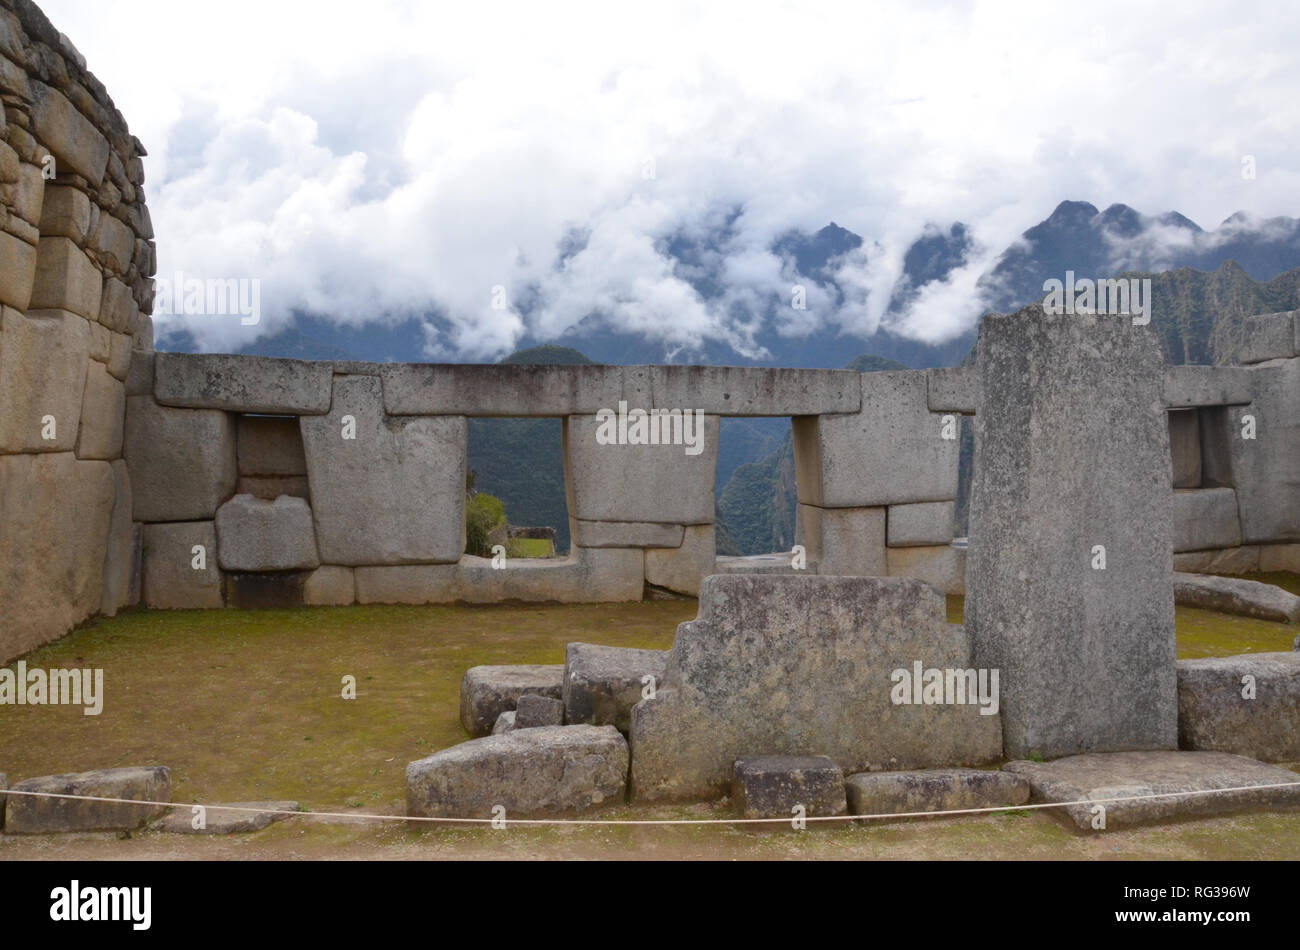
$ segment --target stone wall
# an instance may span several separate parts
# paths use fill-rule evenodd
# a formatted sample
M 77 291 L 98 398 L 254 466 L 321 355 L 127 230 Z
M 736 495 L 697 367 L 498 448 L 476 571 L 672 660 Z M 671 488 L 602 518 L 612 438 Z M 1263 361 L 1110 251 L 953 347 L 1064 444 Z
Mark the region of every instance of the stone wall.
M 0 355 L 0 662 L 62 635 L 93 614 L 110 614 L 136 600 L 138 544 L 129 473 L 122 457 L 127 377 L 133 350 L 152 350 L 153 232 L 142 188 L 144 150 L 76 49 L 29 0 L 0 0 Z

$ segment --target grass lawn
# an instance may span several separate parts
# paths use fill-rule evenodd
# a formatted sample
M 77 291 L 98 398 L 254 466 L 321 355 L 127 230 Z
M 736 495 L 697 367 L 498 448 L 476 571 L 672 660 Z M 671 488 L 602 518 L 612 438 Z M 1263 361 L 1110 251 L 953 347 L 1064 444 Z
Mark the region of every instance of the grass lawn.
M 404 810 L 405 764 L 468 738 L 458 721 L 459 682 L 465 669 L 477 664 L 563 663 L 565 644 L 574 640 L 654 649 L 670 647 L 677 623 L 696 616 L 694 600 L 613 605 L 462 607 L 359 607 L 263 611 L 130 612 L 94 623 L 25 658 L 29 667 L 87 667 L 104 669 L 105 699 L 101 716 L 84 716 L 80 707 L 0 706 L 0 768 L 13 782 L 29 776 L 129 765 L 164 764 L 172 768 L 173 799 L 178 803 L 294 798 L 310 809 L 400 815 Z M 439 856 L 692 857 L 1149 857 L 1300 858 L 1300 814 L 1241 816 L 1089 837 L 1076 836 L 1043 811 L 973 819 L 952 819 L 793 831 L 754 828 L 410 829 L 403 823 L 345 823 L 296 818 L 255 834 L 220 839 L 141 832 L 124 841 L 112 834 L 0 838 L 0 857 L 435 857 Z M 1295 627 L 1178 608 L 1179 656 L 1201 656 L 1291 649 Z M 726 817 L 723 805 L 680 807 L 625 806 L 596 813 L 598 817 Z M 356 677 L 358 699 L 341 699 L 343 676 Z M 961 600 L 949 599 L 949 619 L 960 620 Z

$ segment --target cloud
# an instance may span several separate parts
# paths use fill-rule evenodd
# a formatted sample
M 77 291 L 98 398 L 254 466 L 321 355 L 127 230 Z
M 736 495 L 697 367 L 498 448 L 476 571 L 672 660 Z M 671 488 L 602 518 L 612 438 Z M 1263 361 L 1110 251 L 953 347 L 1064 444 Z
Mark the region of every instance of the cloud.
M 146 192 L 157 234 L 160 273 L 260 279 L 264 321 L 251 329 L 230 318 L 159 319 L 160 336 L 183 326 L 207 349 L 233 349 L 309 310 L 352 325 L 410 315 L 437 326 L 429 352 L 468 360 L 500 356 L 526 337 L 555 338 L 588 316 L 682 350 L 715 343 L 761 357 L 758 320 L 772 320 L 780 334 L 871 333 L 882 324 L 919 340 L 938 341 L 968 329 L 981 311 L 977 259 L 923 289 L 902 314 L 885 312 L 907 248 L 934 222 L 964 221 L 987 254 L 1004 247 L 1066 198 L 1180 211 L 1199 221 L 1219 221 L 1241 208 L 1263 217 L 1293 212 L 1300 176 L 1290 159 L 1300 145 L 1299 21 L 1244 6 L 1192 2 L 1156 12 L 1106 0 L 1082 17 L 1033 4 L 971 3 L 641 5 L 436 5 L 405 2 L 227 3 L 220 8 L 151 0 L 134 3 L 129 43 L 122 38 L 120 12 L 94 0 L 44 0 L 45 12 L 75 41 L 148 148 Z M 833 220 L 865 238 L 864 247 L 837 263 L 838 290 L 810 282 L 807 311 L 787 306 L 796 274 L 771 246 L 793 227 L 810 233 Z M 670 253 L 675 236 L 724 233 L 690 261 Z M 1188 237 L 1165 227 L 1144 254 Z M 1247 153 L 1258 161 L 1256 179 L 1239 173 Z

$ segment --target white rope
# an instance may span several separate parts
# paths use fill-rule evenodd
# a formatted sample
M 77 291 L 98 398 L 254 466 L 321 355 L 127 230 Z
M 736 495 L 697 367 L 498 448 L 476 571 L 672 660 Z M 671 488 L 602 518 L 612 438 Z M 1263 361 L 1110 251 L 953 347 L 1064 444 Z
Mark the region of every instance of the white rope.
M 249 806 L 190 804 L 7 789 L 0 789 L 0 794 L 175 808 L 201 807 L 205 810 L 320 818 L 461 824 L 491 824 L 499 822 L 509 825 L 542 826 L 635 826 L 789 824 L 795 817 L 763 818 L 672 819 L 533 819 L 437 817 L 390 815 L 344 812 L 309 812 Z M 1280 783 L 1070 801 L 947 810 L 836 816 L 810 816 L 798 819 L 805 822 L 837 822 L 979 814 L 1083 806 L 1300 787 L 1298 782 Z

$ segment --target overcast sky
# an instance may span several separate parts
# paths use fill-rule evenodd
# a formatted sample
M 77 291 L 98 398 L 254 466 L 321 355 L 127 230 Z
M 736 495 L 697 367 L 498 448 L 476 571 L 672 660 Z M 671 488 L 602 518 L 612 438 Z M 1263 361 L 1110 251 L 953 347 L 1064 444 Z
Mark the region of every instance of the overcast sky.
M 353 321 L 438 311 L 450 321 L 427 355 L 490 359 L 511 351 L 525 329 L 552 336 L 594 310 L 665 341 L 740 340 L 729 304 L 789 293 L 791 280 L 769 248 L 775 236 L 793 227 L 813 231 L 833 220 L 868 239 L 870 254 L 845 263 L 844 282 L 857 290 L 838 313 L 811 294 L 806 330 L 827 322 L 869 333 L 877 323 L 903 253 L 928 222 L 965 221 L 991 256 L 1066 199 L 1128 204 L 1148 214 L 1177 209 L 1209 229 L 1239 209 L 1265 216 L 1300 213 L 1300 19 L 1289 4 L 1088 2 L 1054 13 L 1043 3 L 760 4 L 514 4 L 303 0 L 37 0 L 80 50 L 148 149 L 146 193 L 157 235 L 159 275 L 259 278 L 264 322 L 251 330 L 230 319 L 196 323 L 204 348 L 231 349 L 243 333 L 273 331 L 298 307 Z M 727 294 L 722 302 L 703 301 L 656 247 L 664 234 L 705 228 L 736 207 L 742 211 L 724 251 Z M 962 331 L 979 315 L 972 282 L 990 261 L 983 256 L 904 315 L 899 330 L 932 342 Z M 590 233 L 584 250 L 557 268 L 558 248 L 576 228 Z M 492 308 L 492 289 L 506 287 L 507 309 Z M 1242 179 L 1244 155 L 1255 156 L 1256 178 Z

